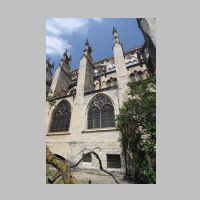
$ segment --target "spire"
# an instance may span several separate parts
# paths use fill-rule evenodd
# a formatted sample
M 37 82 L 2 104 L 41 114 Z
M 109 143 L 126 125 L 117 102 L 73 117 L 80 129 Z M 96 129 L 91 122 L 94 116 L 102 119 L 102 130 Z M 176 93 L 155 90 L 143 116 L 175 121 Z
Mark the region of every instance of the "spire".
M 113 31 L 112 32 L 113 36 L 114 44 L 116 43 L 120 43 L 119 36 L 117 31 L 115 27 L 113 27 Z
M 63 60 L 68 66 L 69 64 L 72 59 L 71 55 L 70 55 L 67 53 L 67 49 L 66 49 L 63 55 Z
M 86 39 L 84 52 L 88 52 L 90 54 L 92 51 L 92 49 L 89 43 L 88 39 Z
M 113 31 L 112 32 L 114 36 L 114 33 L 117 33 L 117 31 L 115 27 L 113 25 Z
M 65 54 L 67 55 L 67 47 L 64 53 Z
M 50 61 L 50 56 L 47 60 L 46 58 L 46 69 L 51 72 L 51 71 L 54 67 L 54 61 L 52 64 Z
M 88 39 L 86 39 L 85 46 L 89 46 L 89 42 Z

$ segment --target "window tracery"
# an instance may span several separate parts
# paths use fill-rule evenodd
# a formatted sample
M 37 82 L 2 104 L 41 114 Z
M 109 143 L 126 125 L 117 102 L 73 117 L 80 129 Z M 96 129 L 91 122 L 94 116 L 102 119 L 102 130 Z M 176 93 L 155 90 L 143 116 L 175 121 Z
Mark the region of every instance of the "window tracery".
M 55 132 L 66 131 L 70 130 L 69 129 L 71 114 L 71 110 L 70 105 L 65 99 L 58 104 L 54 113 L 53 112 L 52 120 L 50 128 L 50 132 Z
M 109 99 L 109 98 L 104 95 L 97 95 L 91 103 L 90 106 L 88 113 L 88 129 L 96 128 L 115 127 L 115 123 L 114 110 L 112 103 Z

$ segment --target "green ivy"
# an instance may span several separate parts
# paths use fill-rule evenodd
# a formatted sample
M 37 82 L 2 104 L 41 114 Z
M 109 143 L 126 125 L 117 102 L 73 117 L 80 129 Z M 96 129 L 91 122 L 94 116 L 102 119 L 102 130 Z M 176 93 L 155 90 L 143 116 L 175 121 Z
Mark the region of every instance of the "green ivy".
M 119 128 L 122 133 L 121 144 L 123 151 L 129 151 L 133 153 L 135 162 L 134 166 L 137 168 L 135 171 L 139 171 L 143 176 L 147 178 L 148 182 L 151 183 L 155 181 L 154 174 L 155 176 L 155 171 L 147 159 L 147 157 L 151 158 L 155 157 L 156 153 L 156 80 L 155 75 L 145 80 L 137 82 L 130 82 L 128 85 L 130 89 L 129 92 L 129 97 L 127 101 L 123 103 L 123 105 L 120 110 L 119 115 L 117 115 L 116 120 L 117 127 Z
M 141 167 L 140 165 L 142 171 L 143 171 L 144 176 L 147 178 L 148 182 L 148 183 L 152 183 L 155 184 L 156 182 L 156 173 L 153 169 L 153 168 L 149 166 L 147 161 L 145 160 L 144 160 L 141 165 Z
M 54 106 L 56 104 L 56 100 L 54 96 L 53 97 L 53 93 L 52 90 L 50 90 L 47 97 L 46 98 L 47 103 L 48 102 L 50 106 Z

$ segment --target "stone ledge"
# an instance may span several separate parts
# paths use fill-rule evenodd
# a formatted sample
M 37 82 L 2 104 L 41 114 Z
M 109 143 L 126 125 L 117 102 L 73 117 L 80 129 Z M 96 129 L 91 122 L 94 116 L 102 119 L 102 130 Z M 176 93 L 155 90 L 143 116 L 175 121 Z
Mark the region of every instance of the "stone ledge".
M 111 87 L 102 88 L 100 89 L 87 92 L 84 93 L 84 96 L 96 93 L 103 91 L 113 90 L 118 88 L 118 86 L 109 86 Z
M 71 135 L 71 133 L 69 132 L 63 131 L 65 132 L 57 132 L 47 133 L 46 136 L 50 136 L 61 135 Z
M 99 129 L 91 129 L 83 130 L 82 133 L 87 133 L 98 132 L 102 132 L 115 131 L 119 131 L 119 129 L 115 128 L 101 128 Z

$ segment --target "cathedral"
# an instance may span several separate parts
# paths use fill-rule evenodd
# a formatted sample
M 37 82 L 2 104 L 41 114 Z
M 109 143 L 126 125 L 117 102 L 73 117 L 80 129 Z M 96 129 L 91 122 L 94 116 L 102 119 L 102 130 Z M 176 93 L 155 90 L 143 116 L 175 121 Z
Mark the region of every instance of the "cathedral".
M 130 81 L 140 81 L 147 78 L 151 72 L 147 64 L 149 54 L 143 45 L 125 52 L 117 31 L 114 27 L 112 32 L 113 36 L 113 56 L 94 61 L 92 57 L 92 47 L 87 39 L 85 45 L 78 69 L 72 70 L 70 67 L 71 56 L 65 51 L 53 78 L 51 73 L 53 66 L 48 59 L 46 63 L 46 69 L 47 77 L 46 81 L 47 91 L 47 95 L 50 91 L 56 100 L 56 104 L 52 106 L 46 103 L 46 142 L 53 153 L 70 161 L 77 162 L 86 153 L 91 150 L 95 150 L 98 154 L 101 160 L 104 169 L 124 173 L 125 167 L 120 142 L 121 133 L 116 127 L 115 120 L 115 116 L 119 113 L 119 109 L 128 97 L 128 88 L 127 83 Z M 84 159 L 79 166 L 80 168 L 95 169 L 99 168 L 98 160 L 92 155 L 88 154 Z

